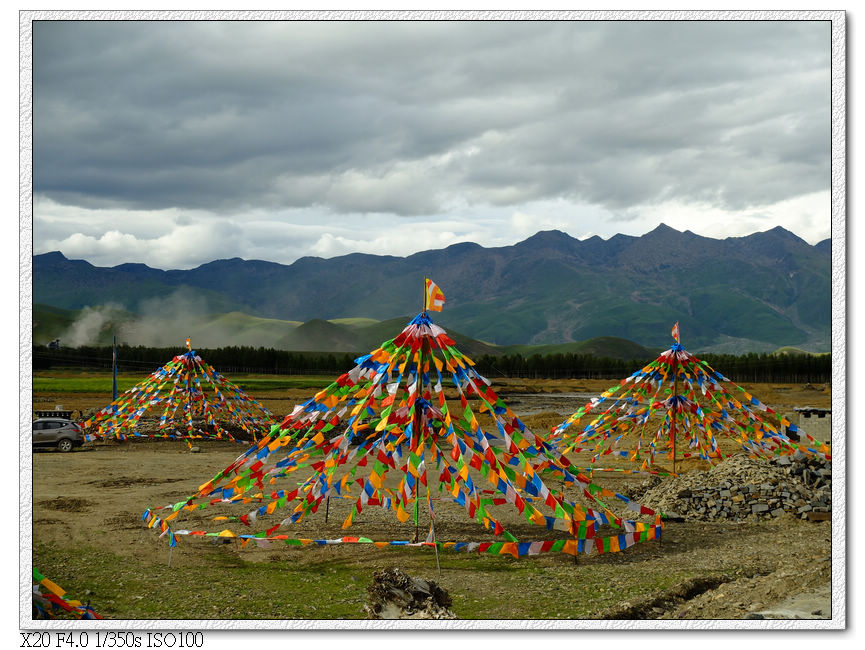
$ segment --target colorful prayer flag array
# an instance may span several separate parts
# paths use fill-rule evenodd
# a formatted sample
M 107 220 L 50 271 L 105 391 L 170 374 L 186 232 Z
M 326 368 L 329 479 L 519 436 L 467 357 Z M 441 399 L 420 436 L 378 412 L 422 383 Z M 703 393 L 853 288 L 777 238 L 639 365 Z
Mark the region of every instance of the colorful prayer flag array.
M 365 508 L 376 506 L 391 512 L 401 522 L 418 521 L 421 511 L 428 516 L 435 541 L 435 501 L 448 500 L 493 534 L 516 544 L 517 539 L 494 513 L 496 507 L 513 507 L 528 523 L 565 532 L 574 540 L 603 539 L 602 526 L 624 529 L 630 539 L 602 542 L 603 551 L 621 550 L 650 534 L 651 525 L 630 517 L 656 516 L 654 512 L 615 492 L 601 488 L 572 468 L 567 458 L 526 427 L 474 368 L 474 362 L 460 352 L 446 332 L 422 312 L 395 338 L 356 360 L 356 365 L 287 416 L 280 424 L 186 500 L 161 508 L 148 509 L 143 520 L 177 543 L 169 524 L 182 513 L 220 504 L 252 507 L 246 514 L 232 518 L 246 526 L 265 529 L 247 536 L 272 540 L 278 530 L 312 515 L 330 497 L 350 498 L 354 503 L 342 526 L 347 529 Z M 565 483 L 581 486 L 580 500 L 569 501 L 546 485 L 539 472 L 553 467 Z M 280 489 L 274 484 L 302 468 L 311 468 L 311 476 Z M 279 511 L 288 511 L 270 526 L 265 521 Z M 626 515 L 614 513 L 607 501 L 620 505 Z M 164 517 L 156 512 L 170 510 Z
M 177 356 L 83 423 L 86 441 L 111 438 L 124 439 L 128 436 L 179 439 L 215 438 L 243 442 L 255 441 L 275 423 L 270 411 L 214 370 L 190 348 L 186 353 Z M 156 428 L 157 433 L 146 433 L 138 427 L 150 409 L 161 409 Z M 244 431 L 243 437 L 228 430 L 227 425 Z
M 587 451 L 591 453 L 590 471 L 613 469 L 597 464 L 610 455 L 639 463 L 640 469 L 630 471 L 660 474 L 675 473 L 676 462 L 689 458 L 698 458 L 715 465 L 726 457 L 718 445 L 718 436 L 725 436 L 738 442 L 747 453 L 759 456 L 790 454 L 797 450 L 830 458 L 830 447 L 805 434 L 812 446 L 791 440 L 782 429 L 803 435 L 795 426 L 742 388 L 687 351 L 678 342 L 653 361 L 579 409 L 553 431 L 548 441 L 563 453 Z M 582 430 L 574 432 L 571 427 L 587 417 L 593 417 Z M 658 462 L 662 458 L 672 464 L 664 469 Z M 678 322 L 673 329 L 673 337 L 678 339 Z M 777 425 L 765 417 L 772 415 Z

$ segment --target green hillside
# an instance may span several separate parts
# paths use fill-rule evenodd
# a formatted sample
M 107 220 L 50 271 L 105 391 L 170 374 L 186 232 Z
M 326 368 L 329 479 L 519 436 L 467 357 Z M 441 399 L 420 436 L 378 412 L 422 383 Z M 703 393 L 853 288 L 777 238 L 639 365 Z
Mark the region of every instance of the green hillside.
M 334 319 L 329 319 L 330 323 L 351 327 L 365 327 L 377 324 L 379 321 L 372 318 L 338 318 Z
M 256 317 L 240 312 L 235 311 L 225 314 L 199 317 L 196 328 L 198 337 L 208 340 L 230 339 L 232 345 L 245 345 L 257 347 L 277 347 L 275 343 L 302 324 L 297 321 L 289 321 L 277 319 Z
M 510 355 L 520 354 L 524 357 L 535 355 L 544 356 L 558 354 L 590 355 L 598 357 L 606 357 L 626 360 L 637 359 L 649 359 L 658 355 L 661 350 L 648 348 L 624 338 L 602 336 L 582 341 L 560 344 L 534 345 L 521 345 L 503 346 L 498 348 L 501 353 Z
M 59 337 L 62 345 L 70 345 L 74 346 L 90 344 L 97 345 L 110 345 L 115 332 L 125 324 L 132 322 L 135 317 L 125 310 L 113 308 L 70 310 L 39 304 L 33 304 L 32 320 L 33 344 L 46 345 Z
M 799 355 L 818 356 L 823 356 L 831 353 L 815 353 L 800 349 L 795 347 L 789 346 L 785 346 L 778 349 L 771 354 L 780 356 L 783 355 L 790 355 L 795 356 Z
M 33 337 L 34 344 L 43 345 L 58 338 L 66 332 L 79 315 L 80 310 L 68 310 L 40 304 L 34 304 L 32 317 Z
M 340 325 L 321 319 L 313 319 L 298 326 L 279 339 L 274 346 L 279 349 L 302 351 L 349 352 L 357 352 L 357 337 L 353 328 L 345 325 Z
M 235 311 L 229 313 L 205 315 L 191 315 L 180 322 L 176 320 L 176 315 L 166 314 L 167 336 L 171 343 L 182 344 L 182 339 L 189 335 L 196 348 L 239 346 L 261 347 L 300 352 L 315 352 L 360 354 L 375 349 L 383 342 L 397 336 L 411 319 L 407 316 L 380 321 L 368 318 L 314 319 L 303 322 L 258 317 Z M 153 322 L 145 325 L 133 315 L 123 311 L 98 308 L 86 310 L 68 310 L 36 304 L 33 309 L 34 329 L 34 345 L 44 345 L 59 337 L 64 348 L 80 345 L 109 345 L 115 332 L 119 342 L 131 345 L 154 345 L 150 340 L 138 339 L 145 327 L 153 328 Z M 629 360 L 651 358 L 659 352 L 623 338 L 600 336 L 582 341 L 558 344 L 497 346 L 474 339 L 452 329 L 444 328 L 460 350 L 470 357 L 513 355 L 519 354 L 523 356 L 565 354 L 591 355 Z M 76 342 L 73 335 L 77 326 L 88 314 L 102 314 L 103 318 L 88 330 L 94 338 Z M 86 328 L 79 326 L 77 336 Z

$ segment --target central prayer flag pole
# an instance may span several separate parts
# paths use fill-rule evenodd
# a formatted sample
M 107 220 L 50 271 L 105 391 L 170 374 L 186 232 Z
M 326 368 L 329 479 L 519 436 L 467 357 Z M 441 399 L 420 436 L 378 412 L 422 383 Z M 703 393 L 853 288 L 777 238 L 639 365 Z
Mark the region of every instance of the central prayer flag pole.
M 430 519 L 432 536 L 437 567 L 439 577 L 441 580 L 441 569 L 433 513 L 429 493 L 429 485 L 427 485 L 427 501 Z M 415 398 L 415 405 L 420 395 L 420 390 L 422 386 L 421 375 L 423 364 L 423 347 L 425 342 L 423 340 L 419 352 L 418 387 Z M 427 309 L 428 292 L 427 289 L 427 278 L 424 276 L 423 289 L 423 313 L 425 316 Z M 417 482 L 415 488 L 416 499 L 415 497 L 416 542 L 419 536 L 418 529 L 418 517 Z M 420 435 L 421 418 L 416 407 L 416 412 L 418 427 L 418 435 Z
M 672 403 L 673 404 L 672 415 L 672 446 L 673 462 L 672 466 L 674 476 L 676 473 L 676 440 L 677 434 L 676 419 L 678 407 L 678 384 L 677 361 L 677 352 L 674 348 L 673 353 L 673 360 L 672 369 L 674 376 L 674 387 Z
M 419 445 L 420 441 L 421 414 L 419 410 L 419 403 L 422 387 L 423 345 L 423 339 L 418 350 L 418 361 L 416 381 L 416 388 L 414 402 L 414 410 L 412 428 L 412 443 L 411 447 L 412 451 L 416 451 Z M 416 477 L 414 488 L 414 518 L 416 526 L 414 542 L 419 542 L 419 492 L 418 488 L 419 478 Z M 426 278 L 424 278 L 423 289 L 423 309 L 422 313 L 426 314 Z

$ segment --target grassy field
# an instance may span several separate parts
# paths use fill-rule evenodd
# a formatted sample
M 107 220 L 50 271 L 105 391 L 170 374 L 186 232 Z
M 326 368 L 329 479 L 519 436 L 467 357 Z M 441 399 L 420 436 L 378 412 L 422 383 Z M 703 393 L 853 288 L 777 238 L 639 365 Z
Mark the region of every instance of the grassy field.
M 562 556 L 518 560 L 508 556 L 491 556 L 449 552 L 441 554 L 442 578 L 438 577 L 434 553 L 430 550 L 381 549 L 371 551 L 354 546 L 275 550 L 267 562 L 249 561 L 231 546 L 215 546 L 206 542 L 187 544 L 174 550 L 174 566 L 168 567 L 168 546 L 145 529 L 142 545 L 161 547 L 162 561 L 155 562 L 113 553 L 108 547 L 37 545 L 33 556 L 40 567 L 50 568 L 53 578 L 73 594 L 98 594 L 100 615 L 118 619 L 350 619 L 365 619 L 363 605 L 368 602 L 366 590 L 374 570 L 395 565 L 412 575 L 434 579 L 451 591 L 453 611 L 462 619 L 596 619 L 625 600 L 636 600 L 665 591 L 693 577 L 706 575 L 705 568 L 682 566 L 672 568 L 660 559 L 658 550 L 646 548 L 643 553 L 578 559 Z M 736 566 L 720 566 L 712 575 L 731 577 L 744 568 Z M 180 553 L 196 557 L 195 563 L 176 564 Z M 639 567 L 639 580 L 632 574 Z
M 110 393 L 112 389 L 112 375 L 108 372 L 89 372 L 53 370 L 34 373 L 32 384 L 34 393 Z M 229 380 L 246 392 L 291 389 L 318 389 L 326 387 L 333 381 L 332 377 L 324 375 L 306 376 L 239 375 L 233 375 Z M 148 374 L 120 374 L 117 380 L 118 392 L 124 392 L 147 378 Z

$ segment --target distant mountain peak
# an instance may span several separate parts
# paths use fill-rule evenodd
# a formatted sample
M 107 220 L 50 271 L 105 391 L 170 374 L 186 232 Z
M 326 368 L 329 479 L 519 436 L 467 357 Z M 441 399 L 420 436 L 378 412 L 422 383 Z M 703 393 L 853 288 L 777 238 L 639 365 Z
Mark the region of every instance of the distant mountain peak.
M 44 261 L 53 262 L 64 261 L 68 261 L 68 258 L 65 257 L 62 252 L 58 251 L 53 251 L 45 253 L 39 254 L 33 256 L 39 258 Z
M 540 231 L 519 243 L 516 246 L 529 246 L 537 248 L 570 248 L 578 241 L 566 233 L 559 230 L 554 229 L 552 230 Z
M 134 272 L 139 271 L 152 271 L 155 270 L 145 264 L 141 263 L 124 263 L 119 265 L 112 267 L 114 270 L 121 271 L 130 271 Z
M 674 233 L 679 234 L 681 232 L 661 222 L 658 226 L 648 233 L 648 235 L 659 234 L 663 234 Z
M 446 248 L 446 250 L 455 251 L 463 250 L 478 249 L 482 248 L 480 245 L 474 242 L 467 241 L 465 242 L 459 242 L 451 245 Z

